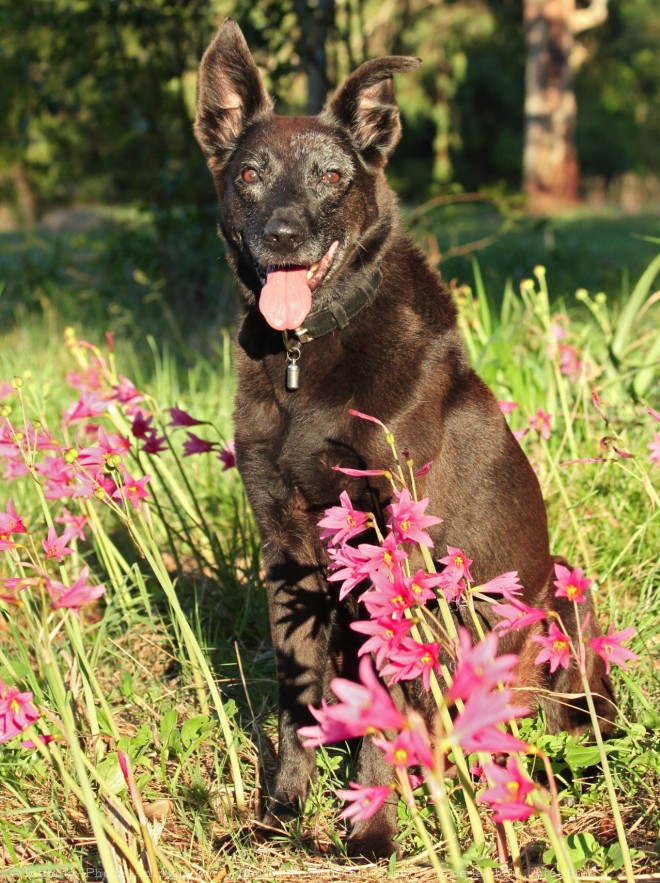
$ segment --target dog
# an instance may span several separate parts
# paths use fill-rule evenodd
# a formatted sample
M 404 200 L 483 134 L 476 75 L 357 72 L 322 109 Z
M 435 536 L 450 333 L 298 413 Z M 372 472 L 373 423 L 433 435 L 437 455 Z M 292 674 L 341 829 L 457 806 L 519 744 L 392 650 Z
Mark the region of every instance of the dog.
M 389 483 L 378 478 L 348 478 L 332 466 L 378 469 L 390 464 L 391 454 L 380 426 L 350 416 L 349 408 L 380 418 L 417 464 L 433 463 L 418 483 L 418 495 L 430 498 L 429 510 L 444 520 L 431 531 L 436 549 L 454 544 L 474 558 L 473 577 L 480 584 L 505 571 L 517 570 L 529 605 L 555 610 L 575 629 L 571 604 L 555 598 L 552 582 L 556 559 L 550 555 L 544 502 L 536 476 L 505 421 L 493 395 L 472 369 L 456 326 L 456 308 L 445 285 L 401 227 L 396 198 L 385 177 L 385 166 L 402 133 L 393 86 L 393 75 L 416 70 L 420 60 L 397 55 L 364 62 L 333 94 L 317 117 L 282 117 L 273 113 L 273 105 L 238 25 L 228 18 L 203 56 L 199 73 L 195 133 L 213 177 L 219 204 L 219 230 L 245 306 L 236 349 L 235 449 L 237 462 L 262 540 L 270 622 L 279 682 L 279 758 L 273 788 L 264 809 L 263 824 L 277 828 L 301 810 L 315 769 L 314 750 L 302 746 L 296 730 L 313 722 L 307 707 L 320 705 L 331 676 L 355 677 L 359 637 L 348 625 L 361 615 L 352 592 L 341 604 L 326 579 L 328 561 L 317 522 L 346 489 L 355 507 L 379 515 L 393 498 Z M 580 694 L 580 680 L 571 669 L 552 676 L 532 662 L 538 650 L 529 627 L 500 641 L 500 651 L 519 653 L 518 680 L 541 698 L 550 731 L 578 730 L 586 725 L 584 705 L 548 702 L 545 690 Z M 348 850 L 355 855 L 389 856 L 395 848 L 396 806 L 386 803 L 370 820 L 356 822 L 348 841 Z M 357 779 L 363 785 L 389 784 L 393 772 L 367 737 L 359 750 Z M 600 659 L 594 658 L 589 675 L 603 717 L 611 720 L 611 688 Z M 600 633 L 592 615 L 588 634 Z M 486 627 L 494 624 L 483 611 Z

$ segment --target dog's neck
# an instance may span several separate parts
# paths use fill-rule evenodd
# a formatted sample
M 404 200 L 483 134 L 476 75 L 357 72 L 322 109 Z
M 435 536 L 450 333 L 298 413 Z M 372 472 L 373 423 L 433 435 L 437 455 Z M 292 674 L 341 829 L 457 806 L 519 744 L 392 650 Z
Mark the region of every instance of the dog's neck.
M 295 338 L 296 342 L 303 344 L 309 343 L 331 332 L 344 329 L 357 314 L 366 306 L 372 303 L 383 278 L 381 270 L 377 269 L 367 281 L 350 293 L 330 302 L 327 306 L 317 310 L 313 310 L 306 318 L 304 324 L 288 334 L 289 338 Z

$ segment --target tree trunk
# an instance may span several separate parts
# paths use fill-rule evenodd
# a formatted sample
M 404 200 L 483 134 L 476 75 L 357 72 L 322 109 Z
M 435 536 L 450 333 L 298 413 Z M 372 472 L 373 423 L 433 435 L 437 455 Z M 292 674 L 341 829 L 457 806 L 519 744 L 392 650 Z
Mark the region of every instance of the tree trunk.
M 297 46 L 303 68 L 307 76 L 308 92 L 306 110 L 306 114 L 316 114 L 322 109 L 329 87 L 327 65 L 326 40 L 334 28 L 335 18 L 335 0 L 319 0 L 313 8 L 302 0 L 295 0 L 295 9 L 300 31 L 300 39 Z
M 21 223 L 26 227 L 31 228 L 35 225 L 37 218 L 37 211 L 36 198 L 29 181 L 25 167 L 22 162 L 18 161 L 13 168 L 13 179 L 16 203 L 19 213 Z
M 549 211 L 576 203 L 579 198 L 579 166 L 575 143 L 577 107 L 573 85 L 574 35 L 606 21 L 607 15 L 607 0 L 593 0 L 584 8 L 576 9 L 575 0 L 524 0 L 524 17 L 527 52 L 525 112 L 524 184 L 531 211 Z
M 576 107 L 570 63 L 573 39 L 570 23 L 571 0 L 525 0 L 525 26 L 527 49 L 525 116 L 524 185 L 531 210 L 542 211 L 549 210 L 576 203 L 579 196 L 579 169 L 575 143 Z

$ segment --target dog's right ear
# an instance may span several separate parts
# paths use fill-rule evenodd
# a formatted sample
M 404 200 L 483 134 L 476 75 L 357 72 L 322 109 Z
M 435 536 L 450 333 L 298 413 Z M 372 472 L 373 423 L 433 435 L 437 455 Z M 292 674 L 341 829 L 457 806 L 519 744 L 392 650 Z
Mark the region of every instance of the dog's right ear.
M 212 171 L 217 171 L 223 166 L 241 134 L 248 123 L 272 111 L 273 106 L 240 28 L 233 19 L 227 18 L 220 27 L 214 40 L 206 50 L 201 63 L 198 76 L 196 117 L 193 130 Z

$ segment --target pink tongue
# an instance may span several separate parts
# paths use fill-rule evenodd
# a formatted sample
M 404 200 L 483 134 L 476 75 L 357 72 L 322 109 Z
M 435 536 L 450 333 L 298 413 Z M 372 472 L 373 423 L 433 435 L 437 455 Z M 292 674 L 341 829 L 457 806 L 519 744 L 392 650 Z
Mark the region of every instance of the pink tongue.
M 307 283 L 307 268 L 292 268 L 290 269 L 279 269 L 268 272 L 266 283 L 261 291 L 259 302 L 259 309 L 270 326 L 277 330 L 294 330 L 300 326 L 311 309 L 311 291 Z

